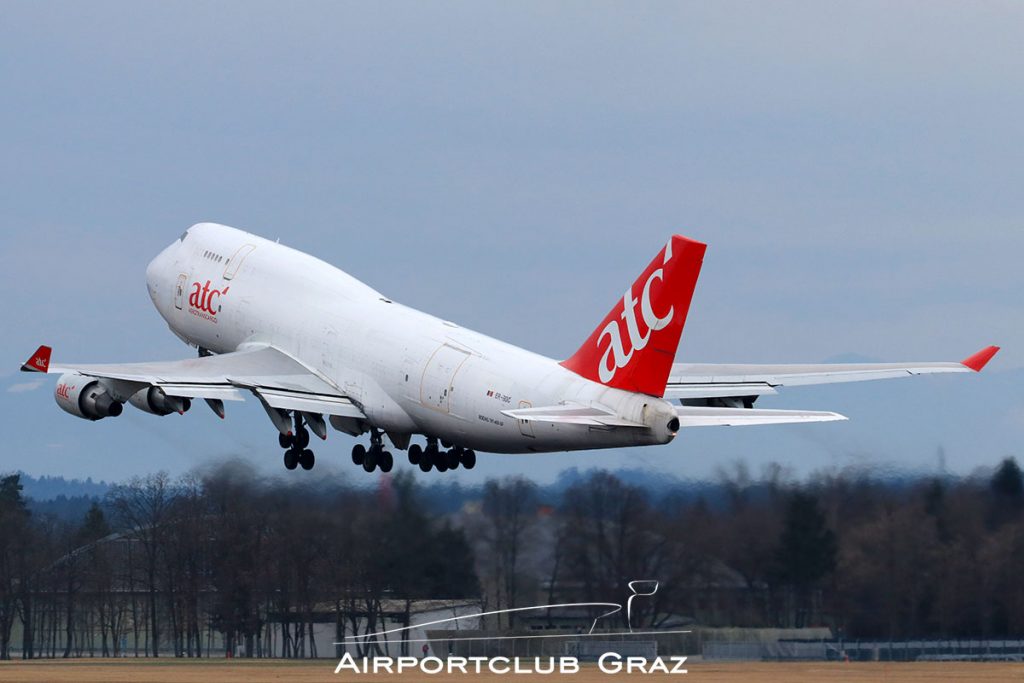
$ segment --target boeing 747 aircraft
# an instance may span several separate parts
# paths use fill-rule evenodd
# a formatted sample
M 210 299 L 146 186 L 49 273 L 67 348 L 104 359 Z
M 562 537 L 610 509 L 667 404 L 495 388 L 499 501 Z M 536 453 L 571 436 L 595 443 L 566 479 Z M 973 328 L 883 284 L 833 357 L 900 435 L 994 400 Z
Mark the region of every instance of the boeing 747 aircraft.
M 276 429 L 287 469 L 314 467 L 309 433 L 326 440 L 329 427 L 356 437 L 369 434 L 369 445 L 355 444 L 350 457 L 367 472 L 391 470 L 395 461 L 383 438 L 423 471 L 475 467 L 477 451 L 500 453 L 544 452 L 667 444 L 685 427 L 816 422 L 847 419 L 834 412 L 754 409 L 755 401 L 784 387 L 981 370 L 999 349 L 993 345 L 960 362 L 787 365 L 676 364 L 675 356 L 707 245 L 675 234 L 580 347 L 566 360 L 553 360 L 399 304 L 338 269 L 310 255 L 228 226 L 202 222 L 188 229 L 150 263 L 145 274 L 151 300 L 173 333 L 198 350 L 198 357 L 178 361 L 117 364 L 51 363 L 51 348 L 41 345 L 21 370 L 59 374 L 54 396 L 60 408 L 80 418 L 95 420 L 121 415 L 125 403 L 155 415 L 183 414 L 200 398 L 222 419 L 226 402 L 255 397 Z

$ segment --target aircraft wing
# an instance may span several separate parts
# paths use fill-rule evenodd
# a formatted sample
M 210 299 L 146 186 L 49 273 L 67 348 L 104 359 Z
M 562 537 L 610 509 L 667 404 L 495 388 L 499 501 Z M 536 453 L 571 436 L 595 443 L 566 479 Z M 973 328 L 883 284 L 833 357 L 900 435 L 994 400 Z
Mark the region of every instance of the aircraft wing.
M 168 396 L 217 400 L 244 400 L 244 392 L 252 392 L 266 407 L 365 419 L 361 410 L 323 376 L 276 348 L 264 346 L 228 353 L 174 361 L 113 364 L 49 364 L 50 348 L 43 346 L 22 367 L 23 371 L 58 373 L 75 373 L 104 380 L 122 401 L 147 386 L 160 387 Z
M 849 364 L 758 365 L 674 363 L 663 396 L 667 399 L 705 399 L 758 396 L 777 393 L 777 387 L 863 381 L 904 377 L 923 374 L 979 372 L 1000 349 L 996 346 L 990 346 L 959 362 L 877 363 Z

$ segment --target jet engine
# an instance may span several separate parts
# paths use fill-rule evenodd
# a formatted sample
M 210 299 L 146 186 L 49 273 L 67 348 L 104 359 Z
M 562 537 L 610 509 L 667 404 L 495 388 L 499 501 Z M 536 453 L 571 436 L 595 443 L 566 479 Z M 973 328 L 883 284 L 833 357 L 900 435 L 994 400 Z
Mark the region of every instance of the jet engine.
M 136 393 L 129 398 L 129 403 L 139 409 L 152 414 L 164 416 L 173 412 L 182 414 L 190 409 L 191 403 L 190 398 L 168 396 L 161 387 L 151 386 Z
M 95 421 L 107 417 L 115 417 L 121 414 L 123 410 L 123 404 L 115 399 L 107 387 L 99 380 L 76 373 L 63 374 L 55 387 L 55 398 L 57 403 L 64 411 L 81 418 Z

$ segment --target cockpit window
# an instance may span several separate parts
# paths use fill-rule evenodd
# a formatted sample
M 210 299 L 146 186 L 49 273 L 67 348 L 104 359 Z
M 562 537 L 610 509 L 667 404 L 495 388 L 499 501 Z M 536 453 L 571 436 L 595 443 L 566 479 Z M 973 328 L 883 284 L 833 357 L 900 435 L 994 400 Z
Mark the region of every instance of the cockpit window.
M 179 238 L 179 241 L 184 242 L 186 238 L 187 238 L 189 234 L 188 230 L 184 231 Z

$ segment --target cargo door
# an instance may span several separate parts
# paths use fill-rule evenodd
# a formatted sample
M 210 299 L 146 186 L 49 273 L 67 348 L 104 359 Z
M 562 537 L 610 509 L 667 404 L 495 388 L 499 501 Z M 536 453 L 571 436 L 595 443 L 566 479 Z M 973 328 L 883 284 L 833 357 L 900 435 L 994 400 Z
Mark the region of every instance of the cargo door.
M 421 381 L 420 398 L 421 403 L 427 407 L 447 413 L 450 411 L 450 402 L 454 379 L 459 368 L 469 357 L 469 353 L 465 351 L 449 345 L 445 344 L 436 350 L 428 362 L 424 370 Z
M 517 419 L 517 421 L 521 434 L 526 437 L 535 438 L 535 435 L 533 431 L 532 422 L 528 420 Z M 519 409 L 524 409 L 533 407 L 531 402 L 523 400 L 520 400 L 518 406 Z

